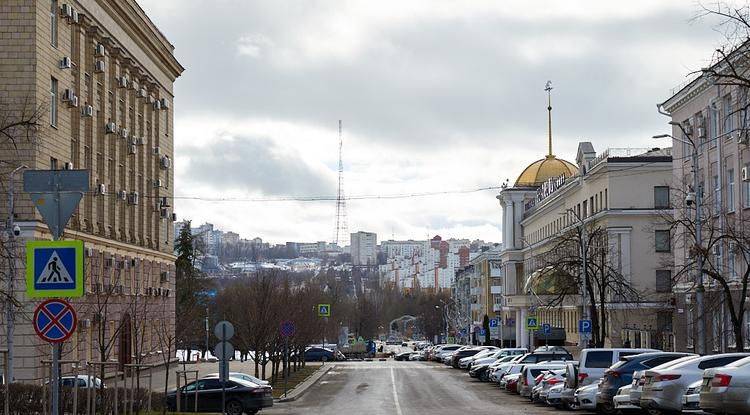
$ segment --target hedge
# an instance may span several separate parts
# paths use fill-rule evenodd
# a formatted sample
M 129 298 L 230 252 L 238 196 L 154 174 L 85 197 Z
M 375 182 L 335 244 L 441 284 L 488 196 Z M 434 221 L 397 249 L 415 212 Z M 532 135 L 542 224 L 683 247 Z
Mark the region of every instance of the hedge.
M 10 406 L 11 414 L 18 415 L 43 414 L 45 402 L 49 406 L 49 389 L 45 386 L 18 383 L 14 383 L 10 385 Z M 96 413 L 112 413 L 114 409 L 115 388 L 107 388 L 103 390 L 96 390 Z M 72 388 L 61 388 L 60 399 L 60 406 L 61 412 L 72 413 L 74 398 L 74 392 Z M 148 400 L 148 391 L 142 388 L 137 390 L 136 396 L 133 402 L 133 409 L 143 411 L 147 410 Z M 164 405 L 164 394 L 159 392 L 151 392 L 151 410 L 160 411 Z M 78 388 L 78 414 L 86 414 L 87 398 L 87 390 Z M 125 388 L 117 388 L 118 400 L 120 411 L 124 413 L 123 406 L 131 404 L 125 400 L 125 396 L 129 399 L 131 391 Z M 0 385 L 0 412 L 4 406 L 5 402 L 5 385 Z

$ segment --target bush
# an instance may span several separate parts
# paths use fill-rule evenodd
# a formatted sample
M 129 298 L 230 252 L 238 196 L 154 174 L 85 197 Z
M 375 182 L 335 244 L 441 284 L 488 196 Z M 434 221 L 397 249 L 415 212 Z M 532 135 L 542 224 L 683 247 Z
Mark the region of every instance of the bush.
M 10 385 L 10 405 L 11 414 L 17 415 L 40 414 L 44 413 L 44 404 L 49 405 L 49 389 L 45 386 L 29 384 L 15 383 Z M 96 403 L 97 413 L 113 413 L 114 407 L 115 388 L 108 388 L 103 390 L 92 391 L 92 396 L 96 395 Z M 70 388 L 61 388 L 60 401 L 61 412 L 72 412 L 74 399 L 74 390 Z M 148 390 L 141 388 L 136 391 L 133 406 L 133 410 L 146 411 L 148 403 Z M 130 405 L 130 390 L 125 388 L 117 388 L 117 399 L 120 411 L 124 413 L 124 405 Z M 151 409 L 156 412 L 162 409 L 165 401 L 163 392 L 151 392 Z M 78 413 L 85 414 L 87 405 L 87 389 L 78 389 Z M 5 389 L 4 385 L 0 389 L 0 409 L 5 404 Z

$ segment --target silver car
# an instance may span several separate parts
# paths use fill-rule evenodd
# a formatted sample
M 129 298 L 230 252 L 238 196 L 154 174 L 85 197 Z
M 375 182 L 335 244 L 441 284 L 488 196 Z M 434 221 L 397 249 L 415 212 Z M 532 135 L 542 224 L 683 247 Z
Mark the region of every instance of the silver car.
M 579 410 L 587 410 L 594 411 L 596 410 L 598 386 L 599 380 L 595 380 L 594 383 L 578 388 L 575 392 L 575 408 Z
M 683 408 L 682 413 L 693 413 L 700 414 L 704 413 L 701 409 L 699 403 L 700 397 L 700 393 L 703 381 L 699 380 L 691 384 L 690 384 L 683 396 Z
M 706 411 L 729 414 L 750 414 L 750 357 L 733 362 L 727 366 L 708 369 L 703 372 L 702 383 L 699 396 L 699 406 Z
M 614 396 L 613 401 L 614 409 L 619 412 L 623 413 L 633 411 L 639 411 L 642 409 L 638 406 L 634 405 L 630 402 L 630 391 L 632 388 L 632 384 L 631 384 L 620 387 L 618 390 L 617 395 Z
M 696 357 L 665 368 L 658 367 L 646 370 L 643 389 L 640 399 L 640 406 L 647 410 L 652 409 L 664 411 L 673 411 L 677 412 L 682 411 L 683 397 L 689 385 L 702 378 L 703 370 L 716 367 L 724 366 L 742 358 L 750 356 L 748 353 L 728 353 L 724 354 Z
M 640 371 L 635 371 L 633 375 L 633 381 L 631 385 L 630 396 L 631 404 L 640 408 L 640 399 L 645 379 L 645 369 Z M 660 369 L 667 368 L 692 359 L 699 356 L 697 355 L 691 355 L 676 359 L 655 367 L 652 369 Z

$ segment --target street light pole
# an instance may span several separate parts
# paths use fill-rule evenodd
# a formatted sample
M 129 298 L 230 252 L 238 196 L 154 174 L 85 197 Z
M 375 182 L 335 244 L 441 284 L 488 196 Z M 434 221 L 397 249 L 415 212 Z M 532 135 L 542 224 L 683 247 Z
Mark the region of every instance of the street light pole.
M 587 274 L 587 247 L 585 223 L 578 213 L 571 208 L 566 210 L 571 213 L 577 219 L 580 224 L 580 241 L 581 261 L 582 263 L 580 272 L 582 280 L 582 320 L 589 320 L 589 311 L 587 293 L 588 289 Z M 579 345 L 582 349 L 588 347 L 588 339 L 585 333 L 579 333 Z
M 14 285 L 14 281 L 16 277 L 16 241 L 14 215 L 14 208 L 15 176 L 18 171 L 27 168 L 24 164 L 15 168 L 10 174 L 9 181 L 8 204 L 8 214 L 7 231 L 10 255 L 9 262 L 9 273 L 6 285 L 6 321 L 7 325 L 6 332 L 7 337 L 6 341 L 7 349 L 7 376 L 6 383 L 12 383 L 14 379 L 14 375 L 13 371 L 14 367 L 14 304 L 15 300 Z

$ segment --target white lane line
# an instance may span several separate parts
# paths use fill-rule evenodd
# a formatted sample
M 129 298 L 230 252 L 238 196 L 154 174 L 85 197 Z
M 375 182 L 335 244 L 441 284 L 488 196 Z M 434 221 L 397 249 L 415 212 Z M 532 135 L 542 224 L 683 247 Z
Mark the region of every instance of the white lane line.
M 403 415 L 402 412 L 399 402 L 398 397 L 396 383 L 395 379 L 394 368 L 391 368 L 390 373 L 392 382 L 392 386 L 394 401 L 395 406 L 397 415 Z

